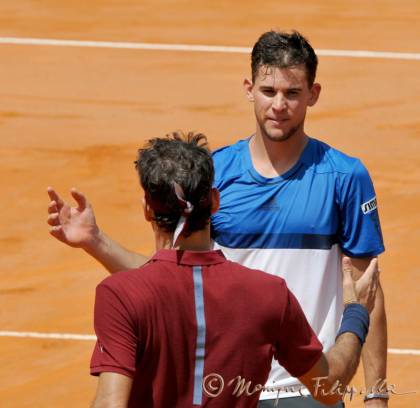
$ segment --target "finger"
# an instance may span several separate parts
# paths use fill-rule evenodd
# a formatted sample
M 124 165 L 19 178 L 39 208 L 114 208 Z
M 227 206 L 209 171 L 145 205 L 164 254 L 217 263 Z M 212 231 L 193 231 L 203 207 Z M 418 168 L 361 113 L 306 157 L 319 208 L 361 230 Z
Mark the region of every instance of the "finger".
M 379 272 L 378 264 L 378 260 L 377 258 L 373 258 L 370 262 L 370 263 L 365 273 L 367 273 L 369 277 L 370 276 L 375 280 L 377 280 Z
M 64 205 L 64 202 L 56 192 L 50 185 L 47 189 L 47 192 L 51 200 L 56 202 L 57 203 L 57 207 L 60 208 Z
M 57 205 L 56 201 L 51 201 L 48 207 L 48 213 L 57 213 L 58 211 Z
M 342 265 L 343 279 L 352 279 L 353 266 L 350 258 L 345 256 L 342 259 Z
M 61 241 L 63 241 L 63 233 L 62 226 L 60 225 L 56 226 L 52 226 L 54 227 L 50 228 L 49 233 L 56 238 Z
M 378 286 L 375 282 L 371 287 L 369 293 L 370 301 L 372 305 L 372 309 L 375 303 L 376 295 Z
M 377 258 L 373 258 L 370 262 L 367 268 L 359 280 L 361 283 L 364 282 L 371 281 L 369 282 L 374 282 L 377 280 L 378 276 L 378 262 Z
M 379 283 L 380 276 L 381 272 L 381 269 L 379 265 L 379 261 L 377 257 L 376 260 L 377 258 L 377 273 L 376 275 L 378 283 Z
M 377 290 L 380 285 L 379 278 L 380 271 L 378 266 L 376 273 L 375 274 L 374 284 L 375 286 L 375 294 Z
M 380 285 L 379 284 L 379 280 L 380 270 L 378 265 L 377 264 L 376 270 L 374 276 L 374 281 L 376 286 Z
M 373 285 L 373 289 L 372 289 L 374 294 L 376 294 L 378 287 L 378 282 L 376 279 Z
M 87 202 L 86 198 L 83 193 L 82 193 L 75 188 L 72 188 L 71 190 L 71 194 L 77 203 L 78 205 L 78 210 L 81 211 L 86 208 L 87 204 Z
M 373 292 L 377 292 L 376 291 L 378 284 L 377 274 L 373 275 L 371 280 L 370 283 L 370 287 Z
M 343 300 L 344 304 L 352 302 L 357 301 L 357 295 L 355 291 L 355 284 L 352 277 L 353 266 L 350 257 L 343 257 L 342 260 L 343 285 Z
M 60 225 L 59 214 L 57 213 L 53 213 L 48 216 L 47 223 L 52 226 L 55 226 Z

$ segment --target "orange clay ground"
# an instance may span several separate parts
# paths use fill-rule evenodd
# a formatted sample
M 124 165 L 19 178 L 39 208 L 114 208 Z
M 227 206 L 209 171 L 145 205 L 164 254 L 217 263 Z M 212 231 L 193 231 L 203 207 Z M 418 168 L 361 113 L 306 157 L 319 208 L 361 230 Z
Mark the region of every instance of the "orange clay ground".
M 80 250 L 69 249 L 50 237 L 46 223 L 47 185 L 52 185 L 67 198 L 69 187 L 76 186 L 87 194 L 94 206 L 99 223 L 105 231 L 131 249 L 151 254 L 153 247 L 150 230 L 140 212 L 141 195 L 133 166 L 136 150 L 147 139 L 175 129 L 198 130 L 208 134 L 213 149 L 251 134 L 254 129 L 252 107 L 245 100 L 240 83 L 249 72 L 249 58 L 247 54 L 207 53 L 0 45 L 1 71 L 0 104 L 0 169 L 1 173 L 0 230 L 0 330 L 93 334 L 92 311 L 95 285 L 108 274 Z M 252 46 L 259 35 L 270 28 L 297 29 L 304 33 L 316 48 L 383 51 L 420 52 L 420 4 L 416 1 L 355 1 L 243 2 L 133 1 L 47 2 L 3 0 L 0 6 L 0 36 L 88 40 Z M 375 182 L 387 252 L 381 257 L 382 281 L 386 297 L 390 348 L 420 349 L 419 309 L 420 147 L 420 61 L 383 59 L 320 57 L 318 81 L 324 86 L 319 103 L 309 111 L 306 130 L 313 136 L 364 160 Z M 0 337 L 0 394 L 2 407 L 87 407 L 95 392 L 96 380 L 87 374 L 93 342 Z M 417 395 L 393 396 L 390 407 L 420 407 L 419 355 L 389 355 L 389 380 L 399 392 L 417 391 Z M 352 383 L 361 389 L 364 381 L 360 371 Z M 348 406 L 363 407 L 360 395 Z

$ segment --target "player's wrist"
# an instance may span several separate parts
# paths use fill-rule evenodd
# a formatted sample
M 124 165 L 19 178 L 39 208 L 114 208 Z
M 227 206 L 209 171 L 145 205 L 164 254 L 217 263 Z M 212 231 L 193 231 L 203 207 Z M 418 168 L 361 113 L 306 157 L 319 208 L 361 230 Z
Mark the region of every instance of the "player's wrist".
M 384 408 L 388 407 L 389 394 L 386 392 L 380 392 L 376 393 L 371 393 L 367 394 L 364 398 L 364 404 L 366 408 Z
M 367 387 L 367 391 L 364 397 L 365 407 L 387 407 L 390 396 L 385 380 L 378 379 L 375 384 Z M 377 378 L 386 378 L 386 374 L 384 371 L 383 375 Z
M 353 302 L 346 305 L 344 310 L 343 315 L 342 321 L 338 332 L 336 337 L 348 332 L 352 333 L 357 336 L 362 346 L 366 339 L 368 332 L 370 322 L 369 313 L 365 306 L 357 302 Z
M 80 247 L 84 250 L 91 255 L 94 255 L 99 252 L 104 251 L 107 245 L 107 241 L 106 236 L 96 225 L 89 233 L 84 241 L 81 242 Z

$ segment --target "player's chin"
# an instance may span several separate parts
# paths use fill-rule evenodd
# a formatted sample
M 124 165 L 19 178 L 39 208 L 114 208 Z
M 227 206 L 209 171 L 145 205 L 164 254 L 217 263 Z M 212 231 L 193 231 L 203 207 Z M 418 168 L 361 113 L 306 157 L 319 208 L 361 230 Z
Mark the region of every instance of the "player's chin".
M 282 142 L 288 140 L 290 136 L 289 132 L 286 132 L 280 129 L 266 129 L 265 135 L 270 141 L 277 142 Z

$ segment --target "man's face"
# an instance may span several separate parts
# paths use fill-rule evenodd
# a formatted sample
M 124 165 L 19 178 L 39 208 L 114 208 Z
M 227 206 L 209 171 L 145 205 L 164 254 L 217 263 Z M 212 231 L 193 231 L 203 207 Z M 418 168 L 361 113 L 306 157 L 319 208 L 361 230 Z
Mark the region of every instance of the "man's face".
M 305 66 L 300 65 L 295 67 L 283 68 L 268 67 L 264 66 L 260 67 L 254 83 L 247 79 L 243 82 L 247 93 L 248 99 L 254 103 L 254 108 L 257 124 L 257 129 L 263 137 L 265 137 L 272 141 L 283 141 L 287 140 L 295 135 L 303 135 L 303 128 L 307 107 L 315 104 L 318 98 L 320 90 L 320 84 L 314 84 L 310 89 L 307 82 Z

